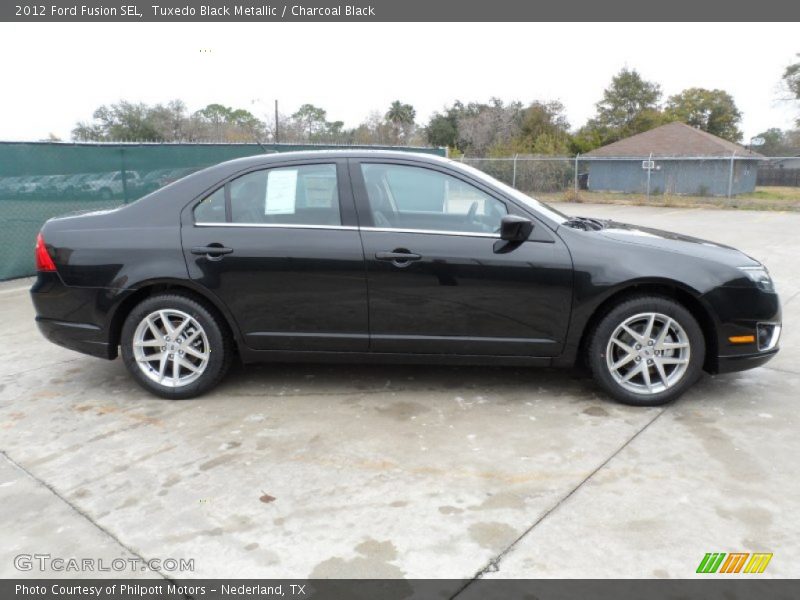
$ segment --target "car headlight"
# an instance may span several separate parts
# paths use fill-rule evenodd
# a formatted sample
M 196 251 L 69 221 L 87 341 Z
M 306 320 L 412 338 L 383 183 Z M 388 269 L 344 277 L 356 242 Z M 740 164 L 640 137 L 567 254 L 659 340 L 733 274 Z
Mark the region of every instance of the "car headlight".
M 775 292 L 774 284 L 768 271 L 762 264 L 758 266 L 745 266 L 739 267 L 739 270 L 752 281 L 754 282 L 759 289 L 768 292 Z

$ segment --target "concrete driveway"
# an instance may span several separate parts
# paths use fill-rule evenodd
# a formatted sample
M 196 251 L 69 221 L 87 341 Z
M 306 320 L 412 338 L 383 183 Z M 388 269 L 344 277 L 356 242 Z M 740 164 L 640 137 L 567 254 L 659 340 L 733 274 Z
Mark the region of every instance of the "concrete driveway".
M 611 403 L 588 379 L 567 371 L 490 368 L 282 365 L 235 368 L 220 387 L 200 400 L 173 402 L 150 397 L 130 380 L 121 363 L 92 359 L 49 344 L 36 332 L 25 280 L 0 284 L 0 506 L 1 529 L 0 576 L 105 576 L 102 572 L 17 571 L 12 560 L 21 553 L 83 558 L 195 559 L 193 572 L 156 572 L 172 577 L 385 577 L 389 578 L 554 577 L 691 577 L 706 552 L 774 552 L 764 576 L 793 577 L 800 575 L 800 441 L 797 412 L 800 383 L 800 350 L 796 325 L 800 312 L 800 214 L 578 205 L 559 206 L 567 212 L 661 227 L 737 246 L 769 266 L 783 298 L 785 328 L 780 355 L 766 367 L 739 374 L 705 378 L 678 402 L 665 408 L 641 409 Z M 125 571 L 110 575 L 154 575 Z

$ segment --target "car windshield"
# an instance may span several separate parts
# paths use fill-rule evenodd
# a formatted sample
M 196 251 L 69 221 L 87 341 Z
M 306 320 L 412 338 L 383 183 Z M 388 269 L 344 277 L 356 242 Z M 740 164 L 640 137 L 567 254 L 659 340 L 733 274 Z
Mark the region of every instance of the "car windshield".
M 567 221 L 569 217 L 547 204 L 537 200 L 476 168 L 458 161 L 451 161 L 460 168 L 468 172 L 475 177 L 492 185 L 499 188 L 504 192 L 510 196 L 526 205 L 538 213 L 545 216 L 558 224 L 562 224 Z

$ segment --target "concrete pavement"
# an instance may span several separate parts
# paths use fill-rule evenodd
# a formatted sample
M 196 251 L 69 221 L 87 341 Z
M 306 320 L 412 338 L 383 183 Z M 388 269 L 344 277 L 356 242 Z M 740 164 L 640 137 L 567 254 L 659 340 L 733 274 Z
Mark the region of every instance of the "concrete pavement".
M 568 371 L 482 368 L 340 365 L 266 365 L 235 369 L 217 390 L 198 400 L 172 402 L 151 397 L 130 380 L 119 360 L 107 363 L 48 344 L 36 331 L 24 281 L 1 284 L 0 409 L 0 525 L 5 533 L 0 552 L 0 577 L 57 576 L 62 572 L 18 572 L 12 559 L 21 553 L 48 553 L 63 557 L 194 559 L 192 572 L 158 572 L 169 577 L 527 577 L 691 577 L 706 551 L 774 552 L 765 576 L 796 577 L 800 538 L 800 445 L 796 405 L 800 376 L 798 340 L 800 277 L 796 268 L 800 214 L 558 204 L 566 212 L 657 226 L 737 246 L 769 266 L 784 301 L 782 352 L 768 366 L 740 374 L 705 378 L 678 402 L 665 408 L 642 409 L 613 404 L 589 380 Z M 67 575 L 97 577 L 97 571 Z

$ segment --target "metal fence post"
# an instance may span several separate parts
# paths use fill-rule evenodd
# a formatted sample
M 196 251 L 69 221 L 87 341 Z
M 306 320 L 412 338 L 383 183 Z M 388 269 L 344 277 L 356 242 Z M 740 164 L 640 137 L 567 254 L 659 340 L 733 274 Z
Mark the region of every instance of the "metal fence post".
M 516 180 L 517 164 L 517 160 L 518 154 L 515 154 L 513 158 L 513 162 L 512 181 L 512 187 L 516 188 Z
M 647 166 L 647 188 L 646 192 L 648 205 L 650 200 L 650 188 L 652 168 L 651 169 L 652 163 L 652 159 L 653 153 L 652 155 L 652 151 L 649 155 Z
M 120 147 L 121 170 L 122 186 L 123 204 L 128 204 L 128 181 L 126 165 L 125 158 L 125 147 Z M 112 194 L 113 197 L 113 191 Z
M 734 163 L 736 152 L 734 151 L 731 156 L 730 165 L 729 177 L 728 184 L 728 189 L 727 196 L 729 200 L 732 196 L 733 187 L 734 171 Z
M 578 172 L 579 168 L 579 161 L 580 153 L 577 153 L 575 158 L 574 173 L 574 191 L 576 198 L 579 192 L 579 176 Z

